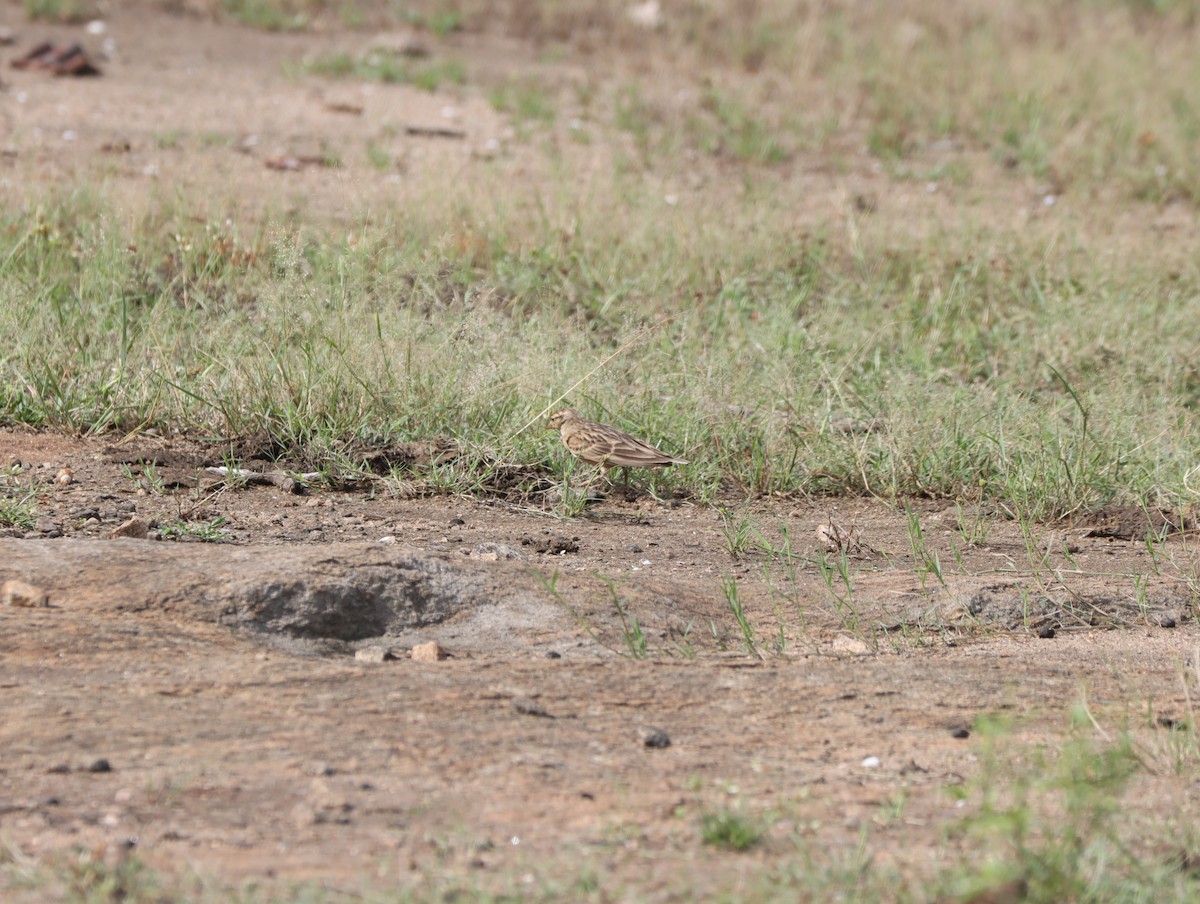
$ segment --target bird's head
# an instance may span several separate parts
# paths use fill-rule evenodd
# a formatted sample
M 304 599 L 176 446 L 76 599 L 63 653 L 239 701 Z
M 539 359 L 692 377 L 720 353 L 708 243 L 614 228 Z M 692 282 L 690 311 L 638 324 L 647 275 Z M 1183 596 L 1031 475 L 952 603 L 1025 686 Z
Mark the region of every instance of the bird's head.
M 547 422 L 547 429 L 554 430 L 560 429 L 563 423 L 569 420 L 579 418 L 578 414 L 573 408 L 565 407 L 553 413 Z

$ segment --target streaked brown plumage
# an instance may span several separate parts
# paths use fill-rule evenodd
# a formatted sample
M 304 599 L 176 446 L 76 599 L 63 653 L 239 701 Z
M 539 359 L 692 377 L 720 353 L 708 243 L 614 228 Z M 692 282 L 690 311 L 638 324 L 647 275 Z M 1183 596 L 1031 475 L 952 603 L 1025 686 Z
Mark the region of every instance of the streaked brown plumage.
M 574 409 L 567 407 L 552 414 L 547 424 L 547 429 L 558 429 L 565 447 L 577 457 L 589 463 L 598 465 L 606 470 L 613 467 L 663 467 L 675 464 L 688 464 L 686 460 L 673 457 L 625 432 L 614 427 L 582 418 Z

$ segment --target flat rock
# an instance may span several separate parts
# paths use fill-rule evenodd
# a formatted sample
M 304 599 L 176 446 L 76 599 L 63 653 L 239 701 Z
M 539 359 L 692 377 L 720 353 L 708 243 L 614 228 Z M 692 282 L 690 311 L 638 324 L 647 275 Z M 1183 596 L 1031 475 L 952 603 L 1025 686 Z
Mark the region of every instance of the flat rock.
M 4 581 L 0 588 L 0 605 L 30 608 L 39 608 L 48 606 L 48 594 L 40 587 L 18 579 L 10 579 Z
M 149 523 L 136 516 L 133 516 L 111 531 L 109 536 L 113 539 L 123 538 L 138 539 L 147 539 L 149 528 Z
M 411 657 L 413 661 L 428 662 L 438 661 L 446 658 L 446 651 L 435 641 L 430 641 L 425 643 L 419 644 L 414 646 L 411 651 Z
M 350 543 L 315 546 L 252 546 L 121 543 L 70 539 L 54 541 L 0 539 L 0 582 L 23 582 L 52 597 L 60 608 L 168 614 L 276 636 L 349 642 L 391 636 L 454 619 L 454 642 L 471 645 L 475 620 L 480 643 L 495 644 L 494 620 L 501 610 L 505 622 L 520 627 L 547 626 L 562 618 L 526 569 L 514 562 L 473 562 L 461 556 L 440 555 L 397 544 Z

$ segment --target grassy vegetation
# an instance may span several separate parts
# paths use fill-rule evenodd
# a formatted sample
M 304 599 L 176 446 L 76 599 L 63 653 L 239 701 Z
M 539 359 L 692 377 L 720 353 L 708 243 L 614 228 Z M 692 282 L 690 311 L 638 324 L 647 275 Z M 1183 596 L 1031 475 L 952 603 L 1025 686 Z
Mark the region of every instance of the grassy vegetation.
M 81 22 L 97 16 L 101 10 L 97 4 L 88 0 L 22 0 L 23 9 L 28 18 L 69 23 Z
M 35 490 L 30 486 L 22 488 L 14 470 L 0 469 L 0 527 L 9 527 L 27 530 L 35 527 L 37 510 Z
M 0 329 L 17 339 L 0 355 L 0 419 L 68 430 L 180 429 L 227 437 L 266 428 L 287 448 L 329 455 L 352 441 L 377 443 L 447 434 L 512 461 L 544 463 L 561 475 L 568 463 L 535 418 L 562 393 L 587 411 L 663 443 L 694 462 L 653 479 L 711 501 L 723 483 L 749 495 L 794 492 L 923 494 L 997 501 L 1022 517 L 1047 519 L 1123 496 L 1156 503 L 1191 499 L 1186 484 L 1200 448 L 1190 422 L 1200 384 L 1189 361 L 1200 331 L 1190 312 L 1200 291 L 1195 267 L 1165 272 L 1153 262 L 1060 252 L 981 232 L 873 249 L 863 240 L 853 258 L 828 240 L 771 234 L 731 242 L 743 223 L 689 216 L 624 193 L 623 236 L 596 211 L 583 211 L 570 238 L 548 224 L 514 237 L 518 224 L 468 211 L 453 227 L 431 213 L 357 226 L 346 240 L 319 230 L 193 222 L 186 211 L 122 225 L 102 197 L 77 193 L 4 212 L 0 226 Z M 841 432 L 833 422 L 846 416 L 880 425 L 867 433 Z
M 1191 425 L 1200 390 L 1195 358 L 1200 270 L 1188 242 L 1164 242 L 1143 199 L 1192 204 L 1200 181 L 1191 151 L 1200 121 L 1188 98 L 1199 73 L 1188 42 L 1197 25 L 1189 3 L 1043 6 L 1017 0 L 967 13 L 931 6 L 880 17 L 846 3 L 785 29 L 786 6 L 767 2 L 737 17 L 718 3 L 679 11 L 664 34 L 642 34 L 611 4 L 507 6 L 412 4 L 408 19 L 420 24 L 451 13 L 462 26 L 565 42 L 582 21 L 622 51 L 652 40 L 670 45 L 675 68 L 656 84 L 623 74 L 568 93 L 539 69 L 479 87 L 501 112 L 545 130 L 556 129 L 555 105 L 581 105 L 592 133 L 634 138 L 603 142 L 610 168 L 578 183 L 573 159 L 555 145 L 537 183 L 481 197 L 476 186 L 430 188 L 438 202 L 343 225 L 226 218 L 205 201 L 181 199 L 136 221 L 119 215 L 101 188 L 38 198 L 0 214 L 0 330 L 19 338 L 0 355 L 0 419 L 72 430 L 164 428 L 226 437 L 265 427 L 285 447 L 329 462 L 348 446 L 447 434 L 502 461 L 544 467 L 562 484 L 568 463 L 535 419 L 559 395 L 692 459 L 654 484 L 712 502 L 721 492 L 928 495 L 996 502 L 1020 518 L 1047 520 L 1118 498 L 1188 504 L 1200 443 Z M 855 140 L 867 147 L 896 191 L 914 179 L 959 186 L 964 204 L 939 217 L 906 218 L 906 204 L 878 212 L 873 201 L 803 217 L 804 185 L 794 183 L 799 154 L 822 166 Z M 412 63 L 378 55 L 320 59 L 309 70 L 437 86 L 469 79 L 463 64 Z M 1030 204 L 1070 197 L 1089 217 L 1051 228 L 993 216 L 986 199 L 1013 189 L 1032 192 Z M 358 156 L 382 173 L 391 159 L 369 145 Z M 458 489 L 487 486 L 478 466 Z M 264 1 L 263 8 L 291 16 L 301 7 Z M 865 432 L 839 430 L 843 418 L 874 426 Z M 714 61 L 701 80 L 691 65 L 702 55 Z M 698 177 L 702 190 L 661 188 Z
M 434 91 L 446 85 L 462 84 L 466 79 L 465 66 L 456 60 L 411 61 L 399 54 L 382 50 L 375 50 L 357 57 L 344 52 L 318 58 L 304 65 L 305 71 L 311 74 L 339 77 L 351 77 L 366 81 L 412 84 L 428 91 Z

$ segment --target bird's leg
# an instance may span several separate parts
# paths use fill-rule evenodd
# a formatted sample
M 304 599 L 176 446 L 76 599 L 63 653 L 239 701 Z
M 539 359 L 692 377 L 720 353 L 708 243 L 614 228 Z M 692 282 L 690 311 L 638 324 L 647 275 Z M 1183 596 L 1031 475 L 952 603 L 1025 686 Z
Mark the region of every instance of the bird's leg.
M 602 465 L 598 465 L 592 472 L 584 488 L 584 493 L 585 499 L 589 497 L 592 486 L 600 475 L 607 470 Z

